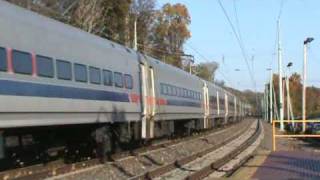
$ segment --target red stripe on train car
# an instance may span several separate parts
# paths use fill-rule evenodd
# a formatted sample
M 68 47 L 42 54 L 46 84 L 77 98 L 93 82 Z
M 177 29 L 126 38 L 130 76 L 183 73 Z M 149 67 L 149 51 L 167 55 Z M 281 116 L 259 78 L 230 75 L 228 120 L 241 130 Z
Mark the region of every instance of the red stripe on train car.
M 37 68 L 36 57 L 35 53 L 32 52 L 31 54 L 32 60 L 32 76 L 36 76 L 37 74 Z
M 131 93 L 130 95 L 129 93 L 130 102 L 135 103 L 140 103 L 140 95 L 139 94 Z
M 167 105 L 167 100 L 163 98 L 158 98 L 157 101 L 157 105 Z
M 6 48 L 7 54 L 7 65 L 8 73 L 13 74 L 13 70 L 12 57 L 12 48 Z

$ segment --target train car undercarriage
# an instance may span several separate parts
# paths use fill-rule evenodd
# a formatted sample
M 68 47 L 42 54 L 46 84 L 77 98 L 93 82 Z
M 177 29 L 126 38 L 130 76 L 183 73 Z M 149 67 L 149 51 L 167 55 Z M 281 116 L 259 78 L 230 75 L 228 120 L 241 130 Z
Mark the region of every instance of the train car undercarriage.
M 147 140 L 141 138 L 141 122 L 129 122 L 125 123 L 115 122 L 117 123 L 95 124 L 69 125 L 61 126 L 22 128 L 3 129 L 0 133 L 0 170 L 22 167 L 40 163 L 45 163 L 56 160 L 62 159 L 67 163 L 78 162 L 89 158 L 102 157 L 111 160 L 111 155 L 116 152 L 132 150 L 150 143 L 151 139 Z M 154 126 L 155 136 L 152 140 L 190 136 L 192 133 L 201 131 L 203 126 L 203 119 L 190 119 L 192 120 L 164 121 L 156 121 Z M 210 127 L 217 127 L 224 124 L 224 119 L 212 119 L 208 122 Z M 229 122 L 233 121 L 229 117 Z

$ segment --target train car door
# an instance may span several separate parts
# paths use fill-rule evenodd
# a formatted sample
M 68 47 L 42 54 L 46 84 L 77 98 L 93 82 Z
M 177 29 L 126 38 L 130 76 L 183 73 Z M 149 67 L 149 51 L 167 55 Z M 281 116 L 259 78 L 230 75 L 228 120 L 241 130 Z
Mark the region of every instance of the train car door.
M 209 109 L 210 109 L 209 102 L 209 97 L 208 88 L 206 83 L 204 83 L 203 90 L 204 98 L 203 96 L 204 106 L 204 118 L 203 127 L 204 129 L 208 128 L 208 124 L 209 122 L 208 117 L 209 119 L 209 112 L 210 114 Z
M 216 98 L 217 104 L 217 115 L 220 116 L 220 101 L 219 92 L 217 89 L 217 93 L 216 91 L 217 94 L 216 97 L 217 99 Z
M 225 101 L 224 99 L 225 107 L 225 124 L 229 123 L 228 122 L 228 111 L 229 113 L 228 106 L 229 102 L 227 93 L 225 92 L 224 91 L 225 97 Z
M 237 99 L 238 98 L 234 97 L 234 115 L 236 119 L 238 114 L 237 111 Z
M 146 139 L 153 138 L 154 136 L 154 118 L 156 105 L 155 90 L 154 75 L 154 71 L 152 66 L 149 66 L 146 62 L 144 63 L 140 63 L 141 78 L 141 82 L 142 90 L 141 88 L 142 110 L 142 138 Z
M 4 158 L 5 154 L 4 149 L 4 142 L 3 131 L 0 130 L 0 160 Z

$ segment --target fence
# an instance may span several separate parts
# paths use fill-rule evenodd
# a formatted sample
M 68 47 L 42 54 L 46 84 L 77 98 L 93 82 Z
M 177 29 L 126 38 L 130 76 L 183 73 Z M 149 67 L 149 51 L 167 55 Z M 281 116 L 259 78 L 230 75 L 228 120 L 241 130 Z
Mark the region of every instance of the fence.
M 278 123 L 282 122 L 287 123 L 293 123 L 291 122 L 298 123 L 320 123 L 320 120 L 293 120 L 295 121 L 289 120 L 282 120 L 284 121 L 277 120 L 273 120 L 272 123 L 272 127 L 273 147 L 273 151 L 276 151 L 276 138 L 320 138 L 320 133 L 319 135 L 315 134 L 276 134 L 275 124 Z

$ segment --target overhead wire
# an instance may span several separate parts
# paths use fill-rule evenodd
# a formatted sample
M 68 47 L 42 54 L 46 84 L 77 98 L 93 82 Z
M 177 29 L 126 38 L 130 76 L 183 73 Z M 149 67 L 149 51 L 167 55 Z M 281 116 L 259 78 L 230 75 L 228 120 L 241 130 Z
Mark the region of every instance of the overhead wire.
M 235 27 L 232 22 L 228 14 L 221 1 L 222 0 L 217 0 L 219 5 L 223 12 L 228 22 L 231 27 L 233 33 L 236 38 L 238 44 L 241 50 L 242 55 L 247 67 L 249 75 L 254 86 L 255 83 L 254 76 L 250 67 L 248 60 L 246 51 L 240 38 Z
M 243 40 L 241 31 L 240 26 L 238 15 L 237 4 L 236 5 L 236 0 L 233 0 L 234 13 L 236 24 L 236 26 L 238 34 L 240 41 L 242 44 L 242 45 L 244 48 L 245 50 L 245 45 L 243 44 Z M 248 57 L 247 53 L 246 56 L 247 57 Z
M 194 47 L 189 43 L 186 43 L 187 46 L 202 58 L 207 61 L 210 61 L 209 58 L 208 58 L 201 53 Z M 230 80 L 223 72 L 218 69 L 217 68 L 217 73 L 219 73 L 227 82 L 228 83 L 232 86 L 233 86 L 233 84 Z

